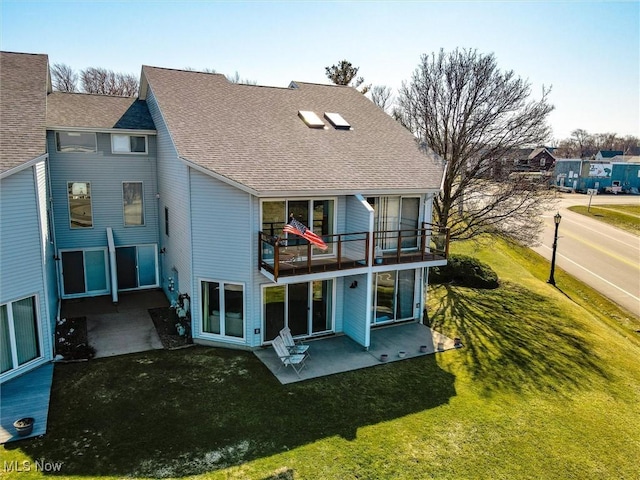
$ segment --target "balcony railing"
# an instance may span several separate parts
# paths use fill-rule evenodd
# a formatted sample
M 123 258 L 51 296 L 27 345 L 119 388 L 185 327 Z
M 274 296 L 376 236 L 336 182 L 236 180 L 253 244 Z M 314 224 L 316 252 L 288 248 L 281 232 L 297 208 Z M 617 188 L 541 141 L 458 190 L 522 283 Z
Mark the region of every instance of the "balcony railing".
M 448 255 L 449 237 L 448 229 L 424 223 L 421 228 L 383 231 L 345 233 L 341 234 L 321 235 L 328 247 L 327 251 L 322 251 L 302 238 L 296 236 L 280 237 L 272 234 L 274 230 L 258 233 L 258 245 L 259 267 L 272 274 L 276 281 L 280 277 L 362 268 L 369 266 L 389 265 L 432 261 L 446 259 Z M 369 258 L 371 241 L 375 247 L 373 258 Z

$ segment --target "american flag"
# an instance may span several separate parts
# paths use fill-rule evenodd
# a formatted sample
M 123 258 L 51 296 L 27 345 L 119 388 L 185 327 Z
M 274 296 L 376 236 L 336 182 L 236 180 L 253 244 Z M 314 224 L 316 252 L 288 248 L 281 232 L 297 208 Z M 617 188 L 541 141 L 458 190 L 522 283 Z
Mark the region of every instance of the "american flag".
M 325 243 L 319 236 L 314 233 L 303 224 L 295 219 L 296 218 L 291 217 L 288 224 L 286 224 L 283 230 L 285 233 L 294 234 L 300 236 L 304 238 L 319 248 L 324 251 L 328 249 L 328 247 Z

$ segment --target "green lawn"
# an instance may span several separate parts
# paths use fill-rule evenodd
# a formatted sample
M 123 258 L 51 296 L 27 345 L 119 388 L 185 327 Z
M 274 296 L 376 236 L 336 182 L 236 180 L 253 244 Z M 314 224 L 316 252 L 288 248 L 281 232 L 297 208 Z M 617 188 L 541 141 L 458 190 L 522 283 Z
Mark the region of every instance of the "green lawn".
M 570 210 L 606 223 L 611 225 L 628 231 L 640 236 L 640 205 L 626 205 L 608 204 L 588 207 L 582 206 L 573 206 L 568 208 Z
M 194 476 L 215 479 L 637 479 L 640 460 L 640 334 L 640 321 L 559 271 L 555 274 L 559 290 L 545 283 L 549 264 L 529 250 L 493 242 L 488 247 L 454 246 L 454 251 L 474 255 L 491 264 L 501 277 L 501 286 L 493 291 L 444 286 L 431 289 L 428 320 L 445 334 L 461 337 L 465 348 L 282 387 L 251 353 L 200 347 L 174 351 L 162 351 L 56 366 L 48 435 L 41 439 L 11 444 L 2 451 L 2 461 L 63 461 L 62 474 L 79 478 L 164 477 Z M 42 478 L 41 472 L 8 473 L 7 478 Z

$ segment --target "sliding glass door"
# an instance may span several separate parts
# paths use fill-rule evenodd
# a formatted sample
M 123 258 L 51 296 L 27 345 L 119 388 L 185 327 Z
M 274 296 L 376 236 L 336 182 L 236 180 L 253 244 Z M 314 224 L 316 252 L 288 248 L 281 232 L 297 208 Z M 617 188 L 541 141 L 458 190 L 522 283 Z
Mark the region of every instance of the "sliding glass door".
M 400 234 L 402 249 L 413 249 L 418 247 L 418 239 L 417 230 L 419 226 L 420 200 L 418 197 L 407 197 L 392 196 L 388 197 L 371 197 L 367 199 L 374 210 L 374 229 L 380 232 L 384 232 L 377 235 L 376 240 L 376 248 L 383 251 L 397 250 L 399 236 L 398 231 L 402 231 Z
M 373 307 L 372 323 L 379 324 L 412 319 L 414 316 L 414 311 L 416 280 L 416 269 L 398 271 L 380 272 L 375 273 L 372 287 Z
M 333 327 L 333 279 L 305 282 L 263 288 L 263 317 L 264 341 L 272 341 L 285 326 L 289 327 L 293 336 L 304 337 L 331 331 Z
M 36 297 L 32 296 L 0 306 L 0 374 L 16 368 L 41 356 L 36 307 Z
M 336 202 L 332 199 L 298 199 L 294 200 L 262 201 L 262 232 L 274 237 L 285 237 L 282 229 L 291 216 L 308 227 L 316 234 L 322 237 L 331 236 L 335 230 L 334 206 Z M 307 241 L 295 235 L 286 234 L 286 248 L 294 249 L 300 258 L 306 257 Z M 334 246 L 333 242 L 327 242 L 328 249 L 323 251 L 315 247 L 312 248 L 312 256 L 334 254 Z

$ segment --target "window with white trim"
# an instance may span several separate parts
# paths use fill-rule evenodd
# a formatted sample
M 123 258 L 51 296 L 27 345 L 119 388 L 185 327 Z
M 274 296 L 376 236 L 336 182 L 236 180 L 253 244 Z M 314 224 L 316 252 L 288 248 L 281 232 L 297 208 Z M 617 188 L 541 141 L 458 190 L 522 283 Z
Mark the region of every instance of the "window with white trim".
M 204 333 L 210 333 L 229 337 L 244 338 L 244 287 L 242 284 L 212 281 L 201 281 L 202 329 Z
M 111 134 L 111 139 L 112 153 L 117 154 L 147 154 L 147 137 L 143 135 L 117 134 Z
M 56 132 L 56 147 L 58 152 L 65 153 L 93 153 L 97 152 L 97 142 L 95 133 L 85 132 Z
M 123 182 L 123 204 L 124 226 L 144 226 L 144 220 L 143 182 Z
M 89 228 L 93 228 L 92 215 L 91 192 L 91 186 L 90 182 L 68 182 L 68 195 L 70 227 L 74 229 Z

